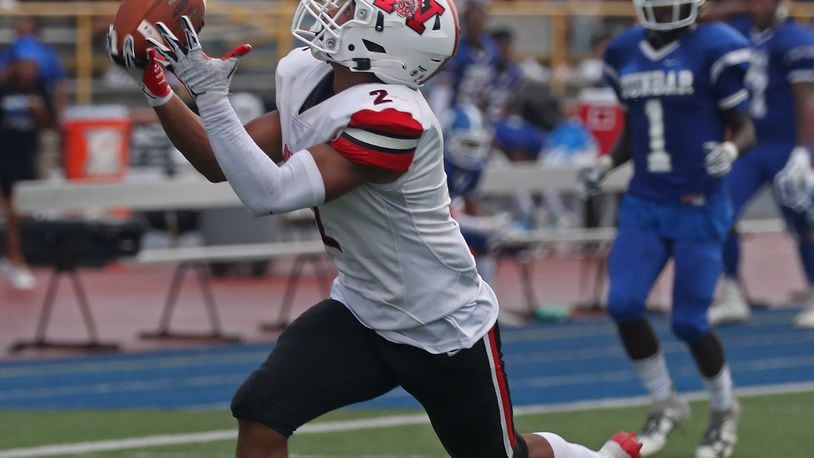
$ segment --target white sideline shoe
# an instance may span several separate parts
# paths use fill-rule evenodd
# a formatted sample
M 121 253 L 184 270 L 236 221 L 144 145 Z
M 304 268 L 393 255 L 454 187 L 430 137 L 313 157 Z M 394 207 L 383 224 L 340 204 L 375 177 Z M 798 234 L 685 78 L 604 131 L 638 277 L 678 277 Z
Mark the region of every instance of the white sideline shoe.
M 8 259 L 2 259 L 0 262 L 0 271 L 14 288 L 20 290 L 32 290 L 36 285 L 36 281 L 29 269 L 25 266 L 14 265 Z
M 516 313 L 512 312 L 506 310 L 501 308 L 498 314 L 498 320 L 499 324 L 503 327 L 521 327 L 527 325 L 527 320 L 522 316 Z
M 690 414 L 690 407 L 687 400 L 675 394 L 669 399 L 654 406 L 642 430 L 638 436 L 638 441 L 642 444 L 641 453 L 641 457 L 647 457 L 655 455 L 665 447 L 669 434 L 680 424 L 688 418 Z
M 736 399 L 733 406 L 730 410 L 723 412 L 711 412 L 709 425 L 696 451 L 695 458 L 726 458 L 732 456 L 737 439 L 737 432 L 740 414 L 740 406 Z
M 724 323 L 735 323 L 747 321 L 751 316 L 751 310 L 749 305 L 746 301 L 742 292 L 740 286 L 736 280 L 726 278 L 722 280 L 722 292 L 719 301 L 709 309 L 709 320 L 712 325 Z
M 814 328 L 814 307 L 810 308 L 805 308 L 795 316 L 794 321 L 796 327 L 803 328 Z
M 814 286 L 811 286 L 803 302 L 802 310 L 795 316 L 794 320 L 795 326 L 802 328 L 814 328 Z

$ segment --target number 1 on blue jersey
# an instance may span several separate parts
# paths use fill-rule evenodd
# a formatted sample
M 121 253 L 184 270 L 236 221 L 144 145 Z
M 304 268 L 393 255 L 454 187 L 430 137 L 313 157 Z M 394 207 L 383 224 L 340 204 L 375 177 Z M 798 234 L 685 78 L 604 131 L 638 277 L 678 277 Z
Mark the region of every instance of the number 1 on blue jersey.
M 660 99 L 653 98 L 646 102 L 645 109 L 649 124 L 650 151 L 647 157 L 648 167 L 648 171 L 652 173 L 669 173 L 672 169 L 670 156 L 666 148 L 664 118 L 664 114 L 662 104 Z

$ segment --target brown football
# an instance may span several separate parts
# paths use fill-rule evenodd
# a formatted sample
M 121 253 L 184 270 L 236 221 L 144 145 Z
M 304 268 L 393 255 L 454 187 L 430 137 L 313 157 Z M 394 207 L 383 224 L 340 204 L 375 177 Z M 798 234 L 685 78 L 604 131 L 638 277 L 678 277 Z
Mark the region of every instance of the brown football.
M 114 20 L 113 26 L 115 31 L 116 49 L 122 50 L 124 38 L 128 33 L 134 37 L 134 48 L 137 66 L 143 68 L 146 64 L 146 51 L 149 45 L 144 38 L 153 36 L 157 41 L 163 42 L 154 25 L 157 22 L 163 22 L 182 40 L 184 40 L 183 29 L 181 25 L 181 17 L 186 14 L 191 20 L 197 32 L 203 27 L 206 4 L 206 0 L 122 0 Z M 123 65 L 120 52 L 113 58 L 118 64 Z

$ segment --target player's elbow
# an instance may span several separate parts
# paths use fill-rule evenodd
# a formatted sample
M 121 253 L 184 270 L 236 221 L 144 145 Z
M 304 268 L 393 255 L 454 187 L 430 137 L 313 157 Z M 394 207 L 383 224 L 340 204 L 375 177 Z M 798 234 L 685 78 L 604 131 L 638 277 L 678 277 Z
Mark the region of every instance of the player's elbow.
M 211 183 L 221 183 L 227 180 L 226 179 L 223 175 L 221 175 L 209 174 L 205 174 L 204 177 Z
M 294 207 L 285 203 L 275 202 L 267 195 L 265 199 L 259 195 L 253 196 L 239 196 L 244 205 L 251 215 L 257 217 L 267 216 L 271 214 L 277 214 L 286 213 L 298 209 L 298 207 Z
M 252 216 L 257 217 L 266 216 L 275 213 L 269 206 L 263 205 L 259 202 L 248 201 L 244 201 L 244 206 L 249 212 Z
M 211 183 L 219 183 L 223 182 L 227 180 L 222 170 L 218 167 L 214 168 L 211 167 L 207 168 L 198 168 L 199 173 Z
M 742 146 L 742 151 L 747 151 L 751 149 L 756 145 L 757 139 L 755 130 L 754 125 L 750 120 L 743 125 L 741 130 Z

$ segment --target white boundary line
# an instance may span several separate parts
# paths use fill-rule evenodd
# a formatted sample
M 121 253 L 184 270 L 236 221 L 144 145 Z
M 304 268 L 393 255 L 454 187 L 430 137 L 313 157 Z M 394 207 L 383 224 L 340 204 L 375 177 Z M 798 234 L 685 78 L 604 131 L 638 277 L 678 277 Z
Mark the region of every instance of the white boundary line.
M 58 444 L 35 447 L 0 450 L 0 458 L 25 458 L 83 454 L 98 452 L 199 443 L 235 440 L 237 436 L 237 430 L 222 430 L 209 432 L 150 436 L 117 440 L 95 441 L 67 444 Z M 425 414 L 413 414 L 382 417 L 366 419 L 316 423 L 304 426 L 298 430 L 296 434 L 309 434 L 360 430 L 424 424 L 430 422 Z M 529 415 L 534 414 L 620 408 L 648 405 L 649 401 L 645 396 L 635 397 L 520 407 L 514 409 L 515 415 Z M 810 382 L 737 389 L 736 393 L 741 397 L 750 397 L 769 394 L 784 394 L 814 391 L 814 382 Z M 685 395 L 692 400 L 704 399 L 706 395 L 702 390 Z

